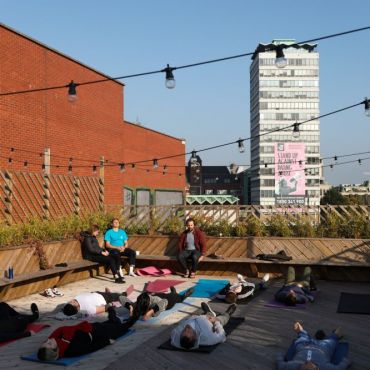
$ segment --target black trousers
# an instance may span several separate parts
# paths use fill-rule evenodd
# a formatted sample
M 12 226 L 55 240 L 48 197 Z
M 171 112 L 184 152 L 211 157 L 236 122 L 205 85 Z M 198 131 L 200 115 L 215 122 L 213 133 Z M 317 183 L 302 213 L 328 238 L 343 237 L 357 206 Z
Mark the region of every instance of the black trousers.
M 180 303 L 183 302 L 186 297 L 184 296 L 186 295 L 179 295 L 179 294 L 175 292 L 170 292 L 172 293 L 155 293 L 154 295 L 159 297 L 162 299 L 166 299 L 168 302 L 166 309 L 167 310 L 171 309 L 176 303 Z
M 25 331 L 28 324 L 33 322 L 38 319 L 38 315 L 33 314 L 29 315 L 20 314 L 6 303 L 1 301 L 0 306 L 0 342 L 15 339 L 21 338 L 29 335 L 29 333 Z
M 116 339 L 121 336 L 125 334 L 128 330 L 136 321 L 132 319 L 124 323 L 114 322 L 107 321 L 99 323 L 99 322 L 92 323 L 92 327 L 91 336 L 87 333 L 81 331 L 77 331 L 71 341 L 64 355 L 66 357 L 71 357 L 78 356 L 96 351 L 110 344 L 110 339 Z
M 136 260 L 136 251 L 130 248 L 125 248 L 123 252 L 119 252 L 118 250 L 112 250 L 110 251 L 111 255 L 121 256 L 125 256 L 128 257 L 130 266 L 135 266 Z
M 114 275 L 118 274 L 119 268 L 121 267 L 121 263 L 120 256 L 115 254 L 110 254 L 109 256 L 97 255 L 93 255 L 88 259 L 91 261 L 101 263 L 110 267 L 111 270 Z
M 187 259 L 190 258 L 191 260 L 191 270 L 192 272 L 196 272 L 198 268 L 198 261 L 201 255 L 200 251 L 196 250 L 184 250 L 178 253 L 178 260 L 184 269 L 187 270 L 188 268 L 187 263 Z

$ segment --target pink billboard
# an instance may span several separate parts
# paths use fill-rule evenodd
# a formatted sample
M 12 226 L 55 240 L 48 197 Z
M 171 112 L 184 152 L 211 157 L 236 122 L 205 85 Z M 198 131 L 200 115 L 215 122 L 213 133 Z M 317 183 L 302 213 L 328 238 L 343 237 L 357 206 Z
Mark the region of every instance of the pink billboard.
M 275 143 L 275 205 L 304 205 L 305 201 L 305 175 L 304 171 L 305 163 L 305 143 Z

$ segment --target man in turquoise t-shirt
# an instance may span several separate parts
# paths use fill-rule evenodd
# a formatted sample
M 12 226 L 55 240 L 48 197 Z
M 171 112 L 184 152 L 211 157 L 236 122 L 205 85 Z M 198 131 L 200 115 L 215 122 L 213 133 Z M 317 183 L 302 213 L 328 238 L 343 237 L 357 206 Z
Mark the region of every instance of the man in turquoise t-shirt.
M 120 254 L 129 258 L 129 276 L 137 276 L 134 271 L 135 264 L 136 258 L 136 252 L 132 249 L 128 248 L 128 237 L 125 231 L 119 228 L 119 219 L 116 218 L 112 220 L 112 228 L 107 231 L 104 238 L 106 244 L 106 248 L 109 249 L 111 254 Z

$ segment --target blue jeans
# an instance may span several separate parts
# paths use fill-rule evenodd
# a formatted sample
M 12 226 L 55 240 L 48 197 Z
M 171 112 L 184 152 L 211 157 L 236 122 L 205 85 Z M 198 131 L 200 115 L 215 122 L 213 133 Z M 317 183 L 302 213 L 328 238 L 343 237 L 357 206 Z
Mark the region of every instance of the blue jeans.
M 328 357 L 329 361 L 333 355 L 339 340 L 338 336 L 333 333 L 328 337 L 322 340 L 317 340 L 311 338 L 307 331 L 304 330 L 299 333 L 297 338 L 293 342 L 287 351 L 285 359 L 288 361 L 292 360 L 295 354 L 298 347 L 309 345 L 313 345 L 322 350 L 323 350 Z

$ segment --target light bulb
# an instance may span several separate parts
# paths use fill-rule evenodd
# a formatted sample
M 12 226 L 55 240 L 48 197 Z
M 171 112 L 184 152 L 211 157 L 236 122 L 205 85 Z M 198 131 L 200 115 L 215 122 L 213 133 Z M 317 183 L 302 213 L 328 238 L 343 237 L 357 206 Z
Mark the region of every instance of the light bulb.
M 71 102 L 75 102 L 77 99 L 77 94 L 76 90 L 77 84 L 75 84 L 73 80 L 68 84 L 68 101 Z
M 286 59 L 284 54 L 283 49 L 281 46 L 277 46 L 276 50 L 276 54 L 275 65 L 279 68 L 283 68 L 287 66 L 287 59 Z
M 369 117 L 370 117 L 370 99 L 369 101 L 366 97 L 365 100 L 365 115 Z
M 293 138 L 297 139 L 298 137 L 299 139 L 300 134 L 299 125 L 296 121 L 296 123 L 294 123 L 293 132 L 292 134 Z
M 242 140 L 241 137 L 238 141 L 238 145 L 239 151 L 240 153 L 244 153 L 245 151 L 244 140 Z
M 167 66 L 163 71 L 166 73 L 165 85 L 168 89 L 172 89 L 175 88 L 176 84 L 176 82 L 174 78 L 173 72 L 172 72 L 174 68 L 170 67 L 168 63 Z

